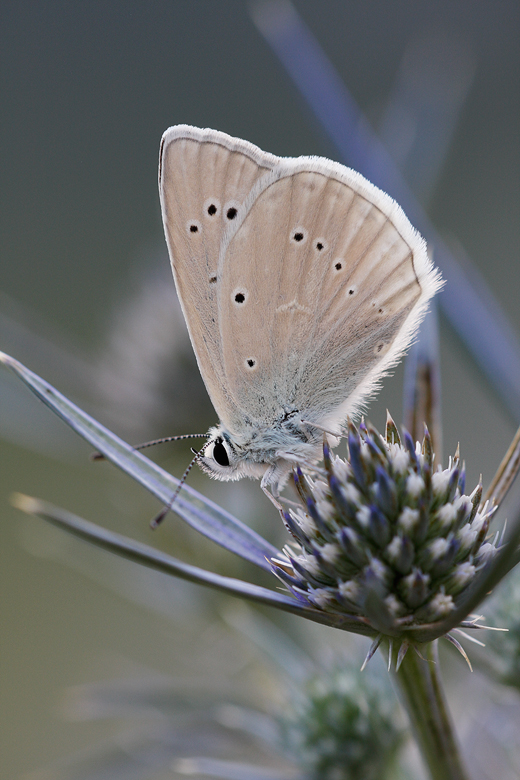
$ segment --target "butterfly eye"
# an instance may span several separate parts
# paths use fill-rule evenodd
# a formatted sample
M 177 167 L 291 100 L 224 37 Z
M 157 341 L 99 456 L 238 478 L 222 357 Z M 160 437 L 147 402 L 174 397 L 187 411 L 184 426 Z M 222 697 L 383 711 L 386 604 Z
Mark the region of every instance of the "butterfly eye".
M 226 467 L 230 466 L 228 454 L 221 438 L 217 438 L 215 441 L 212 455 L 217 464 L 221 466 Z

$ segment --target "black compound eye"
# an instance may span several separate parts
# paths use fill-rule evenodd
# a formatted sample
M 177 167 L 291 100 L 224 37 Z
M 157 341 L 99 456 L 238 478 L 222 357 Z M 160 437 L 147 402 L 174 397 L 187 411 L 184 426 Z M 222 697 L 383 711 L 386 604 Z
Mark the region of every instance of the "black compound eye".
M 220 439 L 216 439 L 213 450 L 213 457 L 217 464 L 222 465 L 220 466 L 228 467 L 230 464 L 228 456 L 226 449 L 223 444 L 222 439 L 218 438 Z

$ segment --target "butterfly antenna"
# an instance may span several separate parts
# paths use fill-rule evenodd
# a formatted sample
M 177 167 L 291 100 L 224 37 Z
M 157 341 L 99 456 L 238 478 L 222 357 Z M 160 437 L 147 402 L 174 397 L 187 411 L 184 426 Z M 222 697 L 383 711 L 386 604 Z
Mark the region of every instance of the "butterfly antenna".
M 153 440 L 133 446 L 133 450 L 140 450 L 159 444 L 188 439 L 193 438 L 206 438 L 208 434 L 185 434 L 187 435 L 169 436 Z M 105 457 L 100 451 L 92 453 L 91 460 L 96 461 L 105 459 Z
M 187 467 L 172 497 L 168 503 L 149 524 L 152 529 L 156 529 L 171 509 L 191 470 L 194 464 L 203 456 L 205 451 L 211 442 L 208 440 L 203 446 L 200 451 L 196 452 L 193 458 Z M 184 437 L 189 439 L 189 436 Z

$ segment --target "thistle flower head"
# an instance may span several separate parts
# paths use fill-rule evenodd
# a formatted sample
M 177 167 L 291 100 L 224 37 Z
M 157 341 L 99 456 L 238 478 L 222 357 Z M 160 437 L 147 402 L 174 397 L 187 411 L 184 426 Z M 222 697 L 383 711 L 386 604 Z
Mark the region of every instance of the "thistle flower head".
M 388 775 L 403 742 L 403 725 L 400 717 L 396 715 L 395 699 L 385 677 L 360 674 L 359 669 L 343 665 L 343 667 L 317 673 L 309 678 L 289 705 L 280 721 L 281 746 L 305 772 L 305 777 L 322 780 L 377 780 Z
M 389 416 L 384 438 L 372 427 L 349 425 L 347 461 L 335 456 L 324 445 L 325 479 L 305 476 L 297 469 L 295 480 L 304 508 L 287 511 L 284 520 L 295 542 L 284 547 L 284 556 L 273 561 L 273 569 L 295 595 L 323 611 L 362 619 L 375 635 L 404 638 L 415 627 L 438 625 L 438 635 L 443 635 L 442 623 L 451 613 L 480 570 L 496 552 L 496 547 L 488 541 L 488 528 L 494 509 L 481 505 L 482 488 L 480 483 L 470 495 L 465 494 L 465 477 L 458 450 L 445 469 L 435 469 L 430 435 L 426 429 L 422 444 L 416 444 L 405 430 L 401 438 L 393 421 Z

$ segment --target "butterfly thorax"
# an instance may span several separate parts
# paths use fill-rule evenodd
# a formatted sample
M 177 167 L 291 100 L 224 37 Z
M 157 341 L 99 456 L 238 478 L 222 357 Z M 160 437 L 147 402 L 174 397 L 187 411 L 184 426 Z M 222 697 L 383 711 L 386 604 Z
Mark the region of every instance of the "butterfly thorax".
M 262 479 L 263 487 L 271 485 L 274 493 L 283 486 L 293 468 L 298 464 L 308 465 L 316 463 L 321 458 L 323 438 L 322 431 L 307 423 L 303 422 L 300 415 L 293 413 L 283 413 L 278 420 L 261 423 L 251 423 L 239 434 L 233 433 L 221 424 L 210 429 L 208 433 L 209 442 L 204 449 L 204 454 L 199 460 L 200 467 L 214 478 L 225 481 L 241 479 L 245 477 Z

